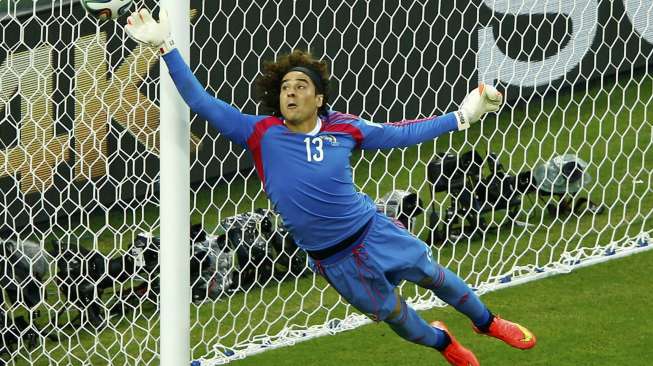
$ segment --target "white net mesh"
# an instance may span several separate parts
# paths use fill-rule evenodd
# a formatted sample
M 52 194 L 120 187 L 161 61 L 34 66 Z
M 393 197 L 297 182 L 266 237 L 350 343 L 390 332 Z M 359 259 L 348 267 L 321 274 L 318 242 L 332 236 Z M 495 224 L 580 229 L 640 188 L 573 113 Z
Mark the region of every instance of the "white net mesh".
M 642 0 L 545 2 L 533 1 L 438 2 L 434 1 L 192 1 L 191 6 L 191 69 L 211 93 L 249 113 L 258 113 L 251 86 L 263 62 L 299 46 L 330 62 L 335 86 L 331 108 L 379 122 L 425 117 L 454 110 L 465 94 L 480 81 L 497 84 L 508 100 L 498 115 L 487 116 L 482 125 L 407 149 L 355 152 L 352 158 L 356 186 L 379 202 L 379 207 L 409 224 L 412 231 L 432 246 L 437 261 L 458 273 L 480 293 L 650 248 L 652 169 L 651 123 L 653 82 L 649 67 L 653 46 L 653 4 Z M 126 39 L 122 20 L 99 25 L 74 1 L 0 2 L 0 204 L 2 208 L 2 340 L 0 357 L 10 365 L 118 364 L 145 365 L 158 363 L 157 259 L 158 232 L 158 62 L 155 54 Z M 270 208 L 247 152 L 224 139 L 204 121 L 192 115 L 191 167 L 192 281 L 191 356 L 207 366 L 315 336 L 344 330 L 368 322 L 307 268 L 305 259 Z M 433 295 L 406 284 L 401 291 L 419 309 L 441 304 Z M 155 3 L 137 0 L 135 5 L 155 9 Z

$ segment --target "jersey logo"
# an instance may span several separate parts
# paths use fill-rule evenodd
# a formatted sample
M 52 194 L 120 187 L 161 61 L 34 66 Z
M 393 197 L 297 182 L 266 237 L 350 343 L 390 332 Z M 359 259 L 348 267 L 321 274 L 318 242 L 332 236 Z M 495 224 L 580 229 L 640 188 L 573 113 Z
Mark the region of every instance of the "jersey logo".
M 318 137 L 324 141 L 324 142 L 328 142 L 331 146 L 338 146 L 339 144 L 336 137 L 333 135 L 322 135 Z
M 523 334 L 525 336 L 519 341 L 527 343 L 531 341 L 533 339 L 533 335 L 532 334 L 529 330 L 522 326 L 518 324 L 515 324 Z

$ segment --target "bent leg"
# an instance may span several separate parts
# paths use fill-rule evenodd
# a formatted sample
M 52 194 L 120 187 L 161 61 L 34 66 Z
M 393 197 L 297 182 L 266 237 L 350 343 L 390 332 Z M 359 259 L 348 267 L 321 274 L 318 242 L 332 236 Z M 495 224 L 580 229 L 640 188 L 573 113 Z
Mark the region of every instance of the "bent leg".
M 319 272 L 347 302 L 376 322 L 384 321 L 401 337 L 411 342 L 435 348 L 444 347 L 449 343 L 444 331 L 430 325 L 421 318 L 414 309 L 410 308 L 400 296 L 395 291 L 396 287 L 387 280 L 377 258 L 371 258 L 364 244 L 354 248 L 353 254 L 335 263 L 329 264 L 321 264 Z
M 388 324 L 393 331 L 403 338 L 411 342 L 442 350 L 448 343 L 445 333 L 441 330 L 430 325 L 419 316 L 416 311 L 407 305 L 403 298 L 396 294 L 396 303 L 392 312 L 388 315 L 384 321 Z
M 437 296 L 448 304 L 452 306 L 458 311 L 466 315 L 476 326 L 482 326 L 488 323 L 491 319 L 491 314 L 487 308 L 480 299 L 462 279 L 450 270 L 437 264 L 432 264 L 435 268 L 435 275 L 431 278 L 424 278 L 418 284 L 423 287 L 432 290 Z
M 438 297 L 468 317 L 477 327 L 482 328 L 486 327 L 492 316 L 487 308 L 473 291 L 461 278 L 451 271 L 439 265 L 433 260 L 430 249 L 426 244 L 403 229 L 389 226 L 386 230 L 387 235 L 391 240 L 385 243 L 381 242 L 384 238 L 377 239 L 378 245 L 369 247 L 378 256 L 386 256 L 386 261 L 393 263 L 393 270 L 385 272 L 391 282 L 397 284 L 404 280 L 414 283 L 424 288 L 432 290 Z M 386 253 L 391 253 L 392 257 Z

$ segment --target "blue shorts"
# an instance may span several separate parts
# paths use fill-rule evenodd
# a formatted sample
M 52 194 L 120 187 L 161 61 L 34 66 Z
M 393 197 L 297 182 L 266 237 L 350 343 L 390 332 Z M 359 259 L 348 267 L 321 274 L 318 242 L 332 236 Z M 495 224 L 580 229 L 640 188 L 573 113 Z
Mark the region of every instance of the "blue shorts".
M 385 215 L 377 212 L 373 218 L 368 231 L 357 241 L 347 248 L 323 260 L 311 260 L 312 269 L 324 277 L 341 296 L 357 309 L 376 321 L 384 320 L 399 309 L 400 300 L 395 291 L 398 284 L 404 280 L 412 282 L 424 287 L 436 287 L 443 276 L 439 266 L 433 260 L 430 248 L 422 241 L 406 230 L 400 223 L 389 218 Z

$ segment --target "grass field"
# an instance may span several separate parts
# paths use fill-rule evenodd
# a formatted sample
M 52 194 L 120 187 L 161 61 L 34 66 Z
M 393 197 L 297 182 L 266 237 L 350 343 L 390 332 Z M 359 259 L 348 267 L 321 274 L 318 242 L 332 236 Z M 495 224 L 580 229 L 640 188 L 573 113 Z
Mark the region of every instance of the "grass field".
M 650 305 L 653 300 L 650 283 L 646 275 L 653 263 L 653 250 L 582 269 L 569 273 L 483 295 L 482 300 L 498 313 L 527 325 L 538 336 L 538 345 L 530 351 L 515 350 L 497 340 L 476 335 L 471 329 L 468 320 L 449 307 L 420 312 L 423 317 L 430 320 L 440 319 L 445 321 L 458 340 L 472 350 L 483 366 L 528 365 L 556 366 L 603 365 L 650 365 L 653 354 L 650 343 L 653 338 L 653 331 L 648 320 L 653 314 Z M 318 366 L 347 365 L 404 366 L 445 365 L 444 359 L 435 351 L 403 341 L 384 324 L 373 324 L 333 336 L 314 339 L 289 347 L 270 351 L 234 362 L 233 366 L 285 366 L 308 365 Z
M 653 150 L 651 146 L 653 76 L 641 73 L 591 83 L 549 98 L 506 109 L 495 119 L 490 118 L 467 133 L 452 134 L 414 148 L 353 154 L 356 184 L 370 196 L 377 197 L 393 188 L 416 190 L 426 202 L 430 196 L 424 168 L 435 151 L 465 151 L 474 148 L 496 152 L 508 171 L 515 173 L 548 160 L 553 154 L 576 153 L 591 164 L 589 171 L 595 179 L 583 194 L 606 206 L 606 213 L 555 219 L 543 212 L 541 203 L 525 201 L 520 219 L 534 225 L 530 227 L 505 226 L 498 230 L 481 233 L 477 238 L 437 247 L 434 253 L 439 262 L 458 272 L 471 284 L 477 285 L 518 265 L 532 264 L 542 266 L 558 260 L 564 251 L 607 243 L 652 227 Z M 474 346 L 482 360 L 492 364 L 592 365 L 629 363 L 605 361 L 628 356 L 636 358 L 647 352 L 639 343 L 638 333 L 652 335 L 646 328 L 634 334 L 628 331 L 646 312 L 645 291 L 646 265 L 653 258 L 650 253 L 596 267 L 613 269 L 593 279 L 594 268 L 487 295 L 485 299 L 499 312 L 516 319 L 525 319 L 543 338 L 542 344 L 532 353 L 511 352 L 457 331 L 464 342 Z M 341 317 L 351 312 L 320 279 L 309 275 L 296 281 L 269 280 L 263 289 L 257 288 L 191 308 L 193 358 L 208 355 L 216 343 L 230 346 L 244 342 L 259 334 L 273 334 L 292 324 L 307 326 L 322 323 L 326 317 Z M 47 354 L 38 350 L 15 359 L 14 364 L 89 364 L 145 364 L 157 361 L 158 318 L 153 305 L 146 305 L 128 317 L 112 320 L 109 328 L 98 332 L 82 328 L 56 343 L 46 342 Z M 383 342 L 383 347 L 367 347 L 395 337 L 382 325 L 369 327 L 255 357 L 243 364 L 281 364 L 286 357 L 290 365 L 306 363 L 303 359 L 327 362 L 342 356 L 342 364 L 419 364 L 431 356 L 427 351 L 393 341 Z M 192 220 L 212 230 L 223 217 L 269 205 L 254 175 L 249 180 L 236 176 L 230 185 L 192 192 Z M 137 231 L 157 228 L 158 206 L 146 205 L 129 212 L 99 212 L 84 223 L 68 223 L 63 227 L 97 234 L 99 249 L 105 253 L 116 253 L 116 246 L 124 251 Z M 462 321 L 447 309 L 428 312 L 430 318 L 444 313 L 454 330 L 464 330 Z M 53 307 L 63 306 L 64 298 L 54 295 L 49 300 Z M 419 235 L 426 239 L 428 231 L 423 221 L 418 224 Z M 505 217 L 500 212 L 491 219 L 495 224 L 502 223 Z M 597 360 L 585 363 L 581 355 L 596 355 Z M 601 326 L 608 323 L 614 324 L 616 335 Z M 585 338 L 586 329 L 598 334 L 598 338 Z M 574 341 L 574 351 L 559 352 Z M 530 300 L 510 307 L 518 298 Z M 607 305 L 596 306 L 600 297 Z M 547 354 L 548 362 L 537 363 Z M 560 331 L 559 323 L 570 324 Z M 582 284 L 580 276 L 590 276 Z M 439 195 L 438 202 L 447 203 Z

